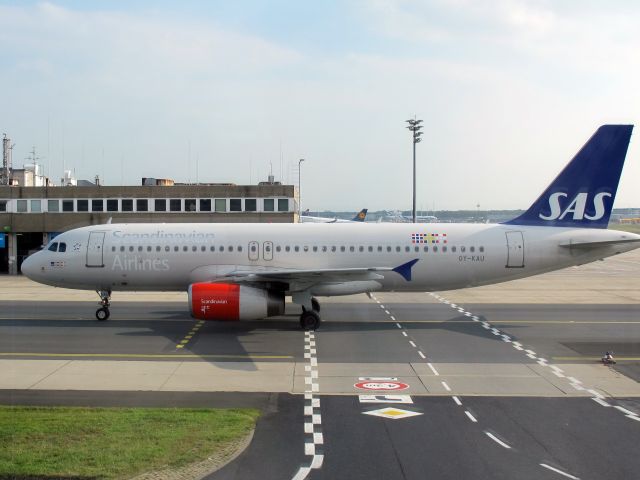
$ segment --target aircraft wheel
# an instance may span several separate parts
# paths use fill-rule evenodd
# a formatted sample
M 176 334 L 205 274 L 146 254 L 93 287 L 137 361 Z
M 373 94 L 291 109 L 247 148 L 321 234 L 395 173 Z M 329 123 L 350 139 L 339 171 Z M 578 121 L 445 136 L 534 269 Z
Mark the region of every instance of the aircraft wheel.
M 316 298 L 312 298 L 311 301 L 313 310 L 319 313 L 320 311 L 320 305 L 317 299 Z
M 303 312 L 300 316 L 300 324 L 303 329 L 307 331 L 315 331 L 319 327 L 320 323 L 320 317 L 317 312 L 312 310 L 313 311 L 307 311 Z
M 102 307 L 97 310 L 95 315 L 96 315 L 97 320 L 102 321 L 104 321 L 108 319 L 110 315 L 110 312 L 108 308 Z

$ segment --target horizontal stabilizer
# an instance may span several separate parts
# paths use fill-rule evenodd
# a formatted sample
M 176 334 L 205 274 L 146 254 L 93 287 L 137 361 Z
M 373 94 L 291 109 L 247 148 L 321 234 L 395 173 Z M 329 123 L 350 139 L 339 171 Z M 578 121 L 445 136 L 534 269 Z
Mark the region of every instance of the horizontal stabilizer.
M 631 239 L 607 240 L 603 241 L 579 241 L 571 240 L 564 242 L 559 245 L 560 247 L 569 248 L 591 249 L 609 246 L 619 245 L 632 243 L 636 243 L 640 242 L 640 239 L 633 238 Z

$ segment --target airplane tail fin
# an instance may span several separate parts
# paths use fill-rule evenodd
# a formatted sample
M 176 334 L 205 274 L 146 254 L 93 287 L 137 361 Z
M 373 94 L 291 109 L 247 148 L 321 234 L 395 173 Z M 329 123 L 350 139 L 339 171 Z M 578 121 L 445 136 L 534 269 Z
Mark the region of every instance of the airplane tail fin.
M 536 201 L 531 206 L 528 210 L 518 217 L 504 223 L 511 225 L 523 225 L 594 228 L 606 228 L 608 224 L 633 127 L 633 125 L 602 125 Z
M 367 214 L 368 210 L 367 208 L 363 208 L 361 211 L 356 214 L 357 215 L 353 217 L 352 221 L 355 221 L 364 222 Z

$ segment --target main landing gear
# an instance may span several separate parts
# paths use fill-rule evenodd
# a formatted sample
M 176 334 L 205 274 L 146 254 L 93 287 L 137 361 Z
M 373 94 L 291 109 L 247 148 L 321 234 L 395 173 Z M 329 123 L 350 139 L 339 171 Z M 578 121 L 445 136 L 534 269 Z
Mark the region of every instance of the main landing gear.
M 110 308 L 110 301 L 111 291 L 101 290 L 96 291 L 100 297 L 100 302 L 101 308 L 97 309 L 95 314 L 98 321 L 104 321 L 108 319 L 110 315 L 109 306 Z
M 300 324 L 303 329 L 307 331 L 315 331 L 320 325 L 321 319 L 319 314 L 320 310 L 320 305 L 316 298 L 312 297 L 311 300 L 311 308 L 310 310 L 305 307 L 303 303 L 302 308 L 302 313 L 300 316 Z

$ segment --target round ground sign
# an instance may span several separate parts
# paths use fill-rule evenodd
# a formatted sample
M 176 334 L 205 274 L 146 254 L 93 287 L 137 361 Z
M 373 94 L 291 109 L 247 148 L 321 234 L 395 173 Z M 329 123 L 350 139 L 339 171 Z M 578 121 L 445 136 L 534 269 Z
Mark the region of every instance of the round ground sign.
M 396 381 L 375 381 L 369 380 L 367 381 L 362 381 L 355 384 L 354 387 L 359 389 L 366 390 L 372 390 L 397 391 L 404 390 L 410 387 L 408 384 Z

